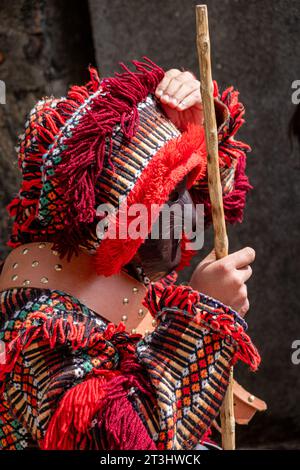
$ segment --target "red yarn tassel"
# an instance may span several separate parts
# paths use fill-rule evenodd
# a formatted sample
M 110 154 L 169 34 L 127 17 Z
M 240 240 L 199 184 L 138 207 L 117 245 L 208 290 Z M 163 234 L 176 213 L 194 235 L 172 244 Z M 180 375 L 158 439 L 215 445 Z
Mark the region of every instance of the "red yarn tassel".
M 183 232 L 183 234 L 180 247 L 181 247 L 181 256 L 179 265 L 176 267 L 176 271 L 180 271 L 184 269 L 185 267 L 190 266 L 191 261 L 193 257 L 197 254 L 196 250 L 187 249 L 187 245 L 190 241 L 185 232 Z
M 136 411 L 133 408 L 131 404 L 125 396 L 123 396 L 111 401 L 104 406 L 98 419 L 98 427 L 100 436 L 101 450 L 157 450 L 155 443 L 149 435 Z
M 101 333 L 97 331 L 88 329 L 88 336 L 86 333 L 86 325 L 79 322 L 75 322 L 71 315 L 66 319 L 53 317 L 41 312 L 29 314 L 23 325 L 20 329 L 18 335 L 10 342 L 6 345 L 6 360 L 5 364 L 0 364 L 0 394 L 3 393 L 6 377 L 13 369 L 22 351 L 29 346 L 38 337 L 48 342 L 49 346 L 52 348 L 69 341 L 73 350 L 85 347 L 91 347 L 96 344 L 99 349 L 107 340 L 111 340 L 114 336 L 125 331 L 125 325 L 121 321 L 117 327 L 112 323 L 108 324 L 105 330 Z M 40 324 L 30 324 L 37 320 Z
M 139 391 L 146 395 L 153 395 L 154 392 L 147 376 L 144 372 L 143 368 L 137 361 L 134 354 L 125 353 L 121 353 L 122 357 L 120 367 L 122 374 L 113 378 L 107 385 L 107 390 L 101 410 L 98 414 L 98 426 L 100 437 L 101 450 L 156 450 L 155 444 L 141 420 L 138 414 L 134 409 L 128 397 L 129 392 L 136 393 Z
M 106 380 L 100 377 L 86 380 L 67 391 L 63 397 L 50 421 L 45 437 L 40 445 L 43 450 L 87 450 L 90 446 L 89 442 L 91 439 L 90 431 L 92 420 L 99 409 L 101 408 L 105 394 L 104 387 Z M 111 371 L 110 375 L 114 375 Z

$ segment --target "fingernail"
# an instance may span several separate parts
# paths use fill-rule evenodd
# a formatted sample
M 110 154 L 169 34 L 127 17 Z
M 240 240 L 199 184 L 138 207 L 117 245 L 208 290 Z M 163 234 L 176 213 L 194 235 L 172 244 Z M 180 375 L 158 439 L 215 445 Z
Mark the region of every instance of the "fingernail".
M 178 102 L 179 101 L 175 98 L 172 98 L 171 100 L 174 105 L 176 106 Z
M 181 103 L 177 106 L 181 109 L 184 109 L 186 105 L 187 104 L 183 101 L 181 101 Z
M 161 89 L 157 89 L 156 93 L 159 97 L 162 96 L 163 92 Z
M 171 101 L 170 100 L 170 97 L 166 94 L 161 97 L 167 102 Z

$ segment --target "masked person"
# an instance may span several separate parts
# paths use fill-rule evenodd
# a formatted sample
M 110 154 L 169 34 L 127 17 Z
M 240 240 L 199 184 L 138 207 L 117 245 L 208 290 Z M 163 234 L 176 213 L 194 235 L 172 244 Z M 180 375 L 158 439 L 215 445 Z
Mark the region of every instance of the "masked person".
M 247 325 L 242 317 L 249 307 L 245 282 L 250 277 L 254 251 L 248 247 L 219 261 L 207 257 L 196 269 L 189 285 L 175 285 L 177 271 L 189 263 L 196 250 L 188 249 L 188 234 L 182 224 L 180 240 L 174 236 L 182 215 L 175 214 L 166 227 L 162 223 L 162 207 L 189 206 L 189 226 L 194 227 L 197 222 L 194 204 L 203 203 L 206 226 L 211 220 L 207 183 L 206 155 L 199 83 L 191 73 L 174 69 L 165 72 L 147 57 L 143 62 L 133 61 L 136 71 L 131 71 L 122 63 L 123 72 L 112 77 L 100 79 L 95 69 L 91 69 L 91 81 L 85 86 L 72 86 L 65 98 L 46 98 L 38 102 L 29 115 L 19 146 L 19 165 L 23 178 L 19 192 L 8 208 L 14 220 L 9 244 L 13 249 L 4 262 L 0 280 L 1 302 L 0 338 L 6 346 L 5 357 L 0 367 L 1 390 L 0 423 L 2 449 L 191 449 L 205 441 L 209 428 L 218 414 L 227 386 L 230 366 L 240 359 L 255 370 L 261 359 L 246 332 Z M 219 132 L 219 152 L 225 212 L 228 222 L 241 221 L 247 192 L 250 186 L 244 171 L 247 145 L 235 140 L 234 135 L 242 123 L 244 110 L 232 87 L 220 95 L 215 83 L 215 103 Z M 136 204 L 146 210 L 146 232 L 134 237 L 128 230 L 136 220 L 131 210 Z M 147 236 L 154 228 L 159 237 Z

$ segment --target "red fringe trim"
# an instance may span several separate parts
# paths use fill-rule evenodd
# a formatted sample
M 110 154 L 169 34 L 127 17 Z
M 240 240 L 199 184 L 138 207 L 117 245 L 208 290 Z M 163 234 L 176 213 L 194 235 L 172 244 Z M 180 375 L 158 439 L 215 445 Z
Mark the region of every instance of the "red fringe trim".
M 71 137 L 65 140 L 66 149 L 62 153 L 62 162 L 58 165 L 54 177 L 60 188 L 64 188 L 63 200 L 66 205 L 66 231 L 71 234 L 74 229 L 80 232 L 81 224 L 85 225 L 94 222 L 96 215 L 96 182 L 102 170 L 106 158 L 109 165 L 112 150 L 113 138 L 113 131 L 116 125 L 120 124 L 125 137 L 129 139 L 133 137 L 139 122 L 138 103 L 144 100 L 149 94 L 154 92 L 156 87 L 164 75 L 164 70 L 145 57 L 146 63 L 132 61 L 136 68 L 137 72 L 131 72 L 122 62 L 123 73 L 117 73 L 114 77 L 103 79 L 100 87 L 104 91 L 93 98 L 86 113 L 82 116 Z
M 155 216 L 159 215 L 159 207 L 167 201 L 170 193 L 181 179 L 183 179 L 185 175 L 189 174 L 188 186 L 191 187 L 196 177 L 201 178 L 205 175 L 206 169 L 206 154 L 203 128 L 199 126 L 190 125 L 187 131 L 177 138 L 170 141 L 161 149 L 156 154 L 145 169 L 128 197 L 126 202 L 128 207 L 136 203 L 142 203 L 147 209 L 149 216 L 151 213 L 151 208 L 152 204 L 158 204 L 158 209 Z M 141 237 L 137 239 L 128 238 L 124 239 L 115 239 L 105 238 L 101 243 L 97 251 L 96 258 L 96 269 L 98 274 L 108 276 L 120 272 L 121 268 L 131 260 L 144 240 Z M 120 214 L 122 210 L 127 210 L 121 206 L 116 217 L 117 234 L 122 230 L 120 223 Z M 126 234 L 131 219 L 128 215 L 127 220 Z M 148 222 L 149 233 L 151 229 L 150 219 Z M 109 234 L 109 229 L 107 233 L 107 237 Z
M 237 349 L 232 360 L 232 364 L 236 363 L 238 359 L 249 365 L 253 371 L 257 370 L 261 360 L 260 355 L 241 325 L 235 321 L 233 313 L 231 309 L 221 304 L 217 309 L 207 310 L 205 306 L 200 302 L 203 295 L 193 289 L 189 286 L 169 286 L 161 293 L 159 292 L 160 297 L 158 301 L 155 285 L 150 285 L 147 295 L 142 303 L 147 307 L 155 319 L 164 307 L 176 307 L 180 306 L 178 314 L 184 316 L 183 310 L 192 317 L 192 321 L 199 324 L 203 324 L 203 328 L 210 328 L 213 333 L 217 333 L 222 338 L 230 338 L 237 345 Z
M 187 249 L 187 243 L 189 243 L 189 239 L 185 233 L 184 232 L 182 237 L 181 244 L 181 257 L 179 265 L 176 267 L 176 271 L 180 271 L 184 269 L 186 267 L 190 266 L 191 261 L 193 257 L 197 254 L 196 250 Z
M 223 201 L 225 218 L 230 224 L 241 223 L 243 220 L 244 209 L 246 204 L 246 197 L 248 192 L 253 188 L 249 182 L 248 178 L 245 173 L 246 165 L 246 155 L 242 155 L 238 158 L 235 174 L 234 189 L 230 192 L 223 195 Z M 204 204 L 205 223 L 206 225 L 210 224 L 212 220 L 210 199 L 209 195 L 208 188 L 201 185 L 201 188 L 195 188 L 191 190 L 191 193 L 194 203 Z
M 38 102 L 31 112 L 28 117 L 28 125 L 26 126 L 24 136 L 21 136 L 19 142 L 20 148 L 18 158 L 19 167 L 23 174 L 23 178 L 18 196 L 15 197 L 7 207 L 10 216 L 15 219 L 13 224 L 11 237 L 8 242 L 8 246 L 15 248 L 25 241 L 49 241 L 49 235 L 47 229 L 41 226 L 37 218 L 38 214 L 39 201 L 42 187 L 42 171 L 43 161 L 42 156 L 49 151 L 49 147 L 62 132 L 62 130 L 67 121 L 88 97 L 88 96 L 99 88 L 100 80 L 95 69 L 89 68 L 91 80 L 84 86 L 75 86 L 71 87 L 66 98 L 58 100 L 51 98 Z M 31 239 L 27 240 L 28 235 L 31 235 Z
M 125 448 L 131 449 L 127 444 L 133 445 L 132 449 L 155 449 L 155 445 L 127 398 L 128 391 L 133 387 L 146 394 L 153 394 L 146 377 L 142 374 L 142 366 L 136 361 L 134 344 L 128 344 L 128 338 L 140 339 L 140 335 L 129 335 L 125 342 L 119 338 L 119 333 L 125 332 L 125 325 L 121 322 L 117 327 L 112 323 L 108 324 L 104 332 L 100 333 L 92 329 L 86 337 L 86 324 L 75 322 L 70 315 L 67 319 L 51 317 L 45 313 L 37 312 L 28 315 L 21 328 L 18 335 L 8 344 L 5 364 L 0 366 L 1 394 L 4 390 L 6 376 L 11 372 L 20 356 L 21 352 L 37 338 L 47 341 L 52 348 L 70 341 L 72 349 L 97 347 L 101 351 L 107 341 L 113 342 L 117 347 L 120 357 L 120 369 L 111 371 L 103 369 L 93 370 L 97 377 L 88 378 L 81 383 L 68 390 L 62 398 L 49 423 L 46 434 L 39 444 L 43 450 L 59 450 L 88 449 L 96 447 L 92 435 L 92 419 L 105 419 L 105 424 L 109 437 L 110 449 Z M 39 325 L 32 325 L 31 321 L 39 321 Z
M 44 439 L 40 445 L 43 450 L 86 450 L 90 448 L 91 435 L 90 431 L 93 418 L 100 409 L 102 405 L 105 394 L 104 386 L 107 380 L 102 377 L 97 377 L 86 380 L 67 391 L 60 402 L 59 405 L 51 419 Z M 109 372 L 110 378 L 117 372 Z
M 243 142 L 234 140 L 236 133 L 245 122 L 243 118 L 245 111 L 243 104 L 238 100 L 239 94 L 233 87 L 227 88 L 220 96 L 218 86 L 214 81 L 214 96 L 219 98 L 227 107 L 229 111 L 229 120 L 225 124 L 219 133 L 219 158 L 221 167 L 225 166 L 229 167 L 236 165 L 234 177 L 234 189 L 230 192 L 223 195 L 224 212 L 226 220 L 232 224 L 243 221 L 243 214 L 246 202 L 246 195 L 252 187 L 245 173 L 246 163 L 246 152 L 251 150 L 250 146 Z M 195 203 L 200 203 L 204 204 L 205 211 L 205 221 L 207 225 L 212 221 L 210 200 L 208 186 L 207 175 L 205 180 L 198 180 L 196 185 L 191 190 L 192 197 Z
M 50 317 L 46 314 L 39 312 L 28 315 L 22 326 L 18 335 L 10 342 L 6 345 L 6 363 L 0 365 L 0 383 L 1 381 L 0 393 L 3 393 L 6 377 L 13 369 L 20 356 L 21 352 L 32 343 L 35 339 L 39 337 L 49 343 L 50 348 L 54 348 L 60 344 L 64 344 L 69 341 L 73 350 L 81 348 L 92 347 L 96 344 L 98 349 L 100 349 L 102 340 L 104 349 L 106 341 L 111 341 L 117 334 L 125 331 L 125 325 L 121 321 L 117 327 L 112 323 L 108 324 L 105 330 L 100 333 L 92 329 L 89 336 L 85 336 L 85 325 L 81 323 L 75 323 L 71 314 L 66 320 L 62 318 Z M 28 323 L 35 320 L 41 321 L 39 325 L 28 325 Z M 128 348 L 134 349 L 134 345 L 128 345 Z M 128 335 L 133 338 L 138 337 L 135 335 Z
M 125 136 L 129 138 L 133 135 L 138 124 L 137 104 L 153 91 L 164 75 L 164 70 L 144 56 L 145 63 L 132 60 L 137 72 L 132 72 L 122 63 L 120 64 L 125 73 L 116 73 L 114 77 L 106 78 L 101 81 L 95 68 L 90 68 L 90 81 L 84 86 L 71 86 L 66 98 L 56 100 L 51 98 L 38 102 L 30 114 L 24 136 L 20 138 L 19 166 L 23 173 L 23 180 L 18 196 L 6 207 L 14 221 L 9 246 L 15 247 L 27 241 L 53 240 L 61 254 L 72 254 L 87 237 L 87 225 L 95 220 L 96 213 L 95 204 L 95 182 L 103 166 L 107 143 L 109 146 L 109 159 L 112 143 L 112 133 L 115 125 L 120 123 Z M 89 103 L 90 107 L 80 120 L 71 137 L 66 140 L 67 149 L 62 153 L 63 161 L 58 165 L 54 177 L 63 195 L 61 202 L 66 208 L 67 213 L 63 225 L 53 227 L 54 221 L 44 227 L 37 218 L 42 185 L 41 169 L 43 164 L 42 156 L 49 151 L 49 145 L 54 143 L 53 150 L 59 137 L 63 135 L 66 123 L 83 104 L 98 90 L 105 92 L 105 96 L 99 94 Z M 60 230 L 67 232 L 61 237 Z M 77 233 L 74 237 L 74 227 Z

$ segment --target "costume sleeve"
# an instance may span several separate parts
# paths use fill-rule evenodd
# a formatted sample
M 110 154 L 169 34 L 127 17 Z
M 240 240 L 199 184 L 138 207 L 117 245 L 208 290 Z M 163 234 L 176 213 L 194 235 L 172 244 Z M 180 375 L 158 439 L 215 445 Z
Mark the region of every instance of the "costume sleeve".
M 247 193 L 252 187 L 245 173 L 246 165 L 246 153 L 251 150 L 249 145 L 236 139 L 236 134 L 244 122 L 244 118 L 245 109 L 243 105 L 239 100 L 239 93 L 232 87 L 227 88 L 224 92 L 220 93 L 216 82 L 214 80 L 214 97 L 216 118 L 218 130 L 219 152 L 219 160 L 221 181 L 223 192 L 223 199 L 225 218 L 230 223 L 242 222 Z M 200 180 L 195 181 L 190 191 L 194 203 L 204 204 L 205 225 L 209 225 L 211 221 L 211 206 L 209 197 L 207 172 L 206 176 Z
M 259 355 L 245 331 L 247 326 L 244 320 L 235 312 L 228 307 L 213 299 L 197 292 L 188 286 L 168 286 L 158 296 L 154 285 L 150 290 L 145 303 L 158 323 L 155 331 L 144 338 L 137 346 L 137 354 L 140 362 L 147 371 L 156 394 L 157 410 L 156 423 L 148 414 L 145 423 L 153 433 L 153 437 L 159 449 L 185 450 L 194 448 L 204 435 L 219 412 L 228 384 L 230 367 L 239 359 L 249 365 L 252 370 L 256 370 L 260 361 Z
M 0 374 L 1 392 L 5 409 L 2 415 L 0 406 L 0 432 L 1 430 L 1 418 L 5 419 L 6 428 L 15 426 L 16 446 L 40 447 L 45 450 L 114 450 L 157 449 L 155 444 L 128 398 L 132 392 L 151 395 L 150 385 L 134 354 L 135 346 L 142 336 L 128 334 L 123 323 L 118 325 L 106 324 L 75 299 L 55 291 L 50 295 L 39 295 L 16 313 L 13 320 L 7 324 L 3 336 L 6 340 L 6 362 L 0 366 Z

